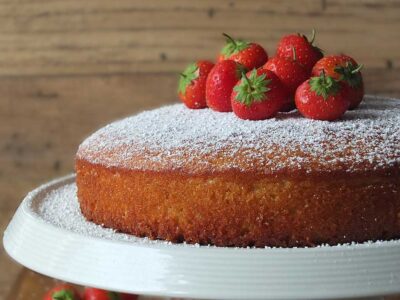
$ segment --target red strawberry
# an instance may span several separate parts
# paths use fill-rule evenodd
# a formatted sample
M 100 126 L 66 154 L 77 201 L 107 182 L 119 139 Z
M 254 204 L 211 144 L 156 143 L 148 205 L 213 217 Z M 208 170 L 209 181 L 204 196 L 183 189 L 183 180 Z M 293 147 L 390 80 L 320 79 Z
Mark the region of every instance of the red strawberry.
M 233 88 L 237 81 L 239 80 L 244 69 L 241 65 L 232 60 L 225 60 L 217 63 L 210 72 L 206 82 L 206 98 L 207 106 L 214 110 L 222 112 L 228 112 L 232 111 L 231 103 L 230 98 Z
M 280 111 L 289 111 L 295 108 L 294 101 L 294 94 L 298 86 L 309 78 L 308 73 L 296 60 L 291 60 L 286 58 L 278 57 L 272 57 L 263 67 L 263 68 L 274 72 L 281 81 L 288 91 L 289 95 L 285 104 Z
M 136 295 L 126 294 L 103 290 L 102 289 L 92 288 L 86 287 L 84 293 L 84 300 L 135 300 L 139 297 Z
M 319 77 L 313 77 L 301 84 L 296 91 L 295 98 L 296 107 L 302 115 L 308 118 L 320 120 L 326 120 L 330 121 L 335 120 L 341 117 L 349 107 L 350 103 L 348 96 L 348 87 L 341 82 L 338 82 L 330 76 L 326 76 L 323 71 Z
M 255 68 L 261 67 L 268 59 L 267 53 L 263 47 L 256 43 L 251 43 L 241 40 L 235 40 L 228 35 L 224 33 L 223 35 L 227 38 L 227 42 L 223 49 L 222 49 L 218 58 L 218 61 L 227 60 L 233 60 L 241 64 L 248 70 Z
M 317 62 L 314 66 L 312 70 L 312 75 L 317 76 L 321 73 L 322 69 L 326 75 L 330 76 L 334 79 L 344 81 L 348 85 L 349 89 L 349 93 L 350 105 L 349 109 L 353 109 L 357 107 L 363 99 L 364 93 L 364 87 L 362 75 L 360 71 L 363 65 L 358 65 L 354 59 L 346 55 L 331 55 L 323 58 Z
M 179 97 L 188 108 L 197 109 L 206 107 L 205 90 L 207 76 L 214 65 L 212 62 L 206 61 L 196 61 L 198 62 L 188 65 L 184 72 L 180 74 L 180 78 L 179 82 L 178 93 Z
M 81 298 L 79 294 L 75 288 L 71 285 L 67 284 L 58 284 L 46 293 L 43 299 L 46 300 L 80 300 Z
M 270 118 L 276 115 L 288 97 L 286 89 L 281 83 L 279 79 L 272 71 L 264 69 L 253 70 L 243 75 L 241 80 L 234 87 L 231 97 L 232 107 L 235 114 L 241 119 L 256 120 L 260 120 Z
M 295 49 L 297 60 L 308 72 L 310 72 L 315 63 L 323 56 L 321 49 L 313 45 L 315 38 L 315 30 L 313 30 L 310 42 L 305 35 L 299 34 L 293 34 L 285 36 L 280 40 L 277 47 L 276 56 L 293 59 L 293 48 Z

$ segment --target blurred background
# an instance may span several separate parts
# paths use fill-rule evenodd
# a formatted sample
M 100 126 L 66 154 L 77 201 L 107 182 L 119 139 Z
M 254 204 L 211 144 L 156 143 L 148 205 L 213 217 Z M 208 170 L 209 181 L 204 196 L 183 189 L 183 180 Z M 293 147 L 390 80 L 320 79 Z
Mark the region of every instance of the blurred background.
M 130 1 L 90 0 L 0 0 L 0 233 L 2 233 L 24 195 L 40 183 L 73 171 L 75 151 L 83 138 L 99 127 L 117 118 L 176 101 L 177 75 L 188 63 L 201 58 L 214 59 L 224 43 L 222 32 L 262 44 L 272 57 L 277 41 L 282 35 L 295 32 L 310 34 L 313 27 L 317 30 L 316 45 L 325 50 L 325 54 L 347 53 L 366 66 L 363 71 L 367 93 L 400 97 L 400 1 L 356 0 L 244 1 L 226 0 L 216 1 L 154 0 Z M 6 256 L 4 249 L 0 246 L 0 299 L 40 299 L 42 291 L 50 280 L 23 269 Z

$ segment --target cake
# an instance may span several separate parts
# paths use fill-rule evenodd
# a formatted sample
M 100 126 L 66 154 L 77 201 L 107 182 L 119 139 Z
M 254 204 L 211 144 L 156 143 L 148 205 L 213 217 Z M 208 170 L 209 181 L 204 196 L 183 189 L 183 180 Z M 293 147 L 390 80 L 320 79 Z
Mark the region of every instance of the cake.
M 332 122 L 311 120 L 301 117 L 296 111 L 278 114 L 275 118 L 262 121 L 248 121 L 239 119 L 231 113 L 220 113 L 208 109 L 190 110 L 179 104 L 157 108 L 110 124 L 94 133 L 81 144 L 76 155 L 76 178 L 81 211 L 87 219 L 101 225 L 138 236 L 180 242 L 242 247 L 298 247 L 394 239 L 400 236 L 400 101 L 391 99 L 368 96 L 357 110 L 347 112 L 342 119 Z

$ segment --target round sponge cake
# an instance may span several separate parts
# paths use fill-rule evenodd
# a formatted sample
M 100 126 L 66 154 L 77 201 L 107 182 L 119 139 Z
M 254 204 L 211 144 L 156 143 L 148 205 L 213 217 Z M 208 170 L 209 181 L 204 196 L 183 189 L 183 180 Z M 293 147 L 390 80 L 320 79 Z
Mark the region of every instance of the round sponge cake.
M 209 109 L 191 110 L 180 104 L 172 105 L 149 111 L 113 123 L 97 131 L 80 145 L 76 158 L 78 196 L 82 212 L 86 218 L 96 223 L 135 235 L 180 242 L 207 244 L 222 246 L 270 246 L 293 247 L 400 238 L 400 101 L 368 96 L 357 110 L 347 112 L 342 119 L 334 122 L 318 121 L 303 118 L 296 111 L 280 114 L 275 118 L 262 121 L 241 120 L 231 113 L 219 113 Z

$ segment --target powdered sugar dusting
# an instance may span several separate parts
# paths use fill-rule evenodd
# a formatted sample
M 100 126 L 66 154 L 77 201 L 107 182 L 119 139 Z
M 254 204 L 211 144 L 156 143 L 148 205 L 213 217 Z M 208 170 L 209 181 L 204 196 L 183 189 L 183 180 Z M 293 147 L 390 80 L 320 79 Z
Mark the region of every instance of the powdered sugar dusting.
M 125 241 L 143 245 L 170 246 L 172 245 L 181 247 L 224 248 L 209 245 L 201 246 L 198 244 L 190 244 L 184 243 L 178 244 L 174 244 L 170 242 L 161 240 L 153 240 L 146 238 L 141 238 L 127 234 L 119 233 L 112 229 L 106 228 L 91 222 L 87 221 L 81 213 L 77 196 L 77 188 L 75 183 L 69 183 L 52 189 L 41 199 L 37 202 L 38 207 L 34 209 L 42 220 L 57 227 L 79 234 L 90 237 L 100 238 L 117 241 Z M 365 245 L 370 246 L 378 246 L 390 241 L 370 241 L 363 243 L 353 243 L 334 246 L 324 245 L 318 246 L 313 248 L 319 248 L 324 247 L 328 248 L 347 247 L 361 246 Z M 46 190 L 51 187 L 54 183 L 52 182 L 43 186 L 29 194 L 23 203 L 32 209 L 33 202 L 39 194 L 40 190 Z M 281 249 L 295 249 L 293 248 L 278 248 Z M 270 247 L 264 247 L 267 249 L 273 249 Z M 239 250 L 244 248 L 235 248 Z M 400 239 L 396 242 L 400 243 Z
M 113 123 L 97 131 L 81 144 L 77 154 L 78 158 L 85 159 L 92 163 L 129 169 L 159 170 L 183 170 L 189 173 L 205 171 L 223 171 L 235 169 L 242 171 L 254 171 L 254 167 L 264 173 L 275 173 L 282 170 L 307 172 L 340 170 L 347 171 L 383 170 L 388 167 L 400 165 L 400 100 L 368 96 L 357 110 L 347 112 L 341 120 L 332 122 L 311 120 L 301 117 L 298 112 L 282 113 L 275 118 L 262 121 L 248 121 L 239 119 L 232 113 L 218 113 L 209 109 L 197 110 L 186 109 L 181 103 L 149 111 Z

